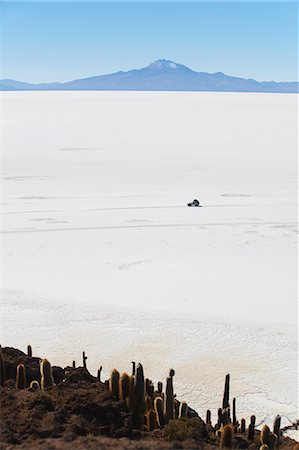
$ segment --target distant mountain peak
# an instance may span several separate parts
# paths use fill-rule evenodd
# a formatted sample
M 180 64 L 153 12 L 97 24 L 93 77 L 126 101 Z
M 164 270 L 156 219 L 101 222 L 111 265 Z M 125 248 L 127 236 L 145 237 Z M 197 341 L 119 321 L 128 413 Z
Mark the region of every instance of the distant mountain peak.
M 147 68 L 154 69 L 176 69 L 184 67 L 183 65 L 175 63 L 174 61 L 163 59 L 158 59 L 160 60 L 156 60 L 147 66 Z
M 299 89 L 299 82 L 257 82 L 255 80 L 229 76 L 221 72 L 214 73 L 200 72 L 194 71 L 186 66 L 167 59 L 158 59 L 147 66 L 139 69 L 134 69 L 127 71 L 120 71 L 115 73 L 90 77 L 82 79 L 78 79 L 63 83 L 45 83 L 35 84 L 22 82 L 11 80 L 0 80 L 0 91 L 7 90 L 99 90 L 154 91 L 195 91 L 226 92 L 265 92 L 298 93 Z

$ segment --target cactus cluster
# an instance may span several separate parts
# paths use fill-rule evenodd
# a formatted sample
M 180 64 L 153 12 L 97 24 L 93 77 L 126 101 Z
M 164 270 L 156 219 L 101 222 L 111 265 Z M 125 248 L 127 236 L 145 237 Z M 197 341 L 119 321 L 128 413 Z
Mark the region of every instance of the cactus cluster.
M 163 391 L 163 383 L 159 380 L 156 389 L 151 379 L 144 377 L 143 366 L 132 361 L 132 375 L 124 371 L 121 375 L 117 369 L 112 370 L 110 378 L 104 382 L 116 401 L 122 402 L 131 414 L 132 430 L 146 431 L 150 432 L 158 428 L 162 429 L 172 421 L 179 419 L 183 422 L 188 417 L 192 417 L 190 409 L 185 401 L 179 401 L 174 393 L 174 383 L 175 371 L 171 368 L 165 382 L 165 391 Z M 240 418 L 240 424 L 237 418 L 237 410 L 236 397 L 232 401 L 232 418 L 231 414 L 230 393 L 230 374 L 226 374 L 225 379 L 222 406 L 218 410 L 218 419 L 213 427 L 211 411 L 207 409 L 205 422 L 200 418 L 199 433 L 204 439 L 209 437 L 209 433 L 215 433 L 218 439 L 219 448 L 233 448 L 236 439 L 242 439 L 254 443 L 260 440 L 260 450 L 272 450 L 278 449 L 282 433 L 281 428 L 281 418 L 278 414 L 274 420 L 272 433 L 268 426 L 264 425 L 260 433 L 256 431 L 256 417 L 252 414 L 247 428 L 245 418 Z M 36 380 L 31 381 L 28 389 L 32 392 L 52 388 L 55 384 L 51 364 L 47 359 L 41 359 L 40 364 L 40 383 Z M 26 359 L 25 364 L 21 363 L 16 367 L 16 389 L 23 389 L 27 388 Z M 6 367 L 0 345 L 0 386 L 4 385 L 6 378 Z M 66 386 L 70 384 L 71 368 L 64 372 L 65 377 L 64 382 Z M 27 351 L 27 357 L 32 358 L 32 348 L 28 344 Z M 83 351 L 83 366 L 87 371 L 86 364 L 87 357 Z M 101 382 L 102 365 L 97 374 L 98 382 Z M 73 370 L 76 366 L 75 361 L 72 362 Z

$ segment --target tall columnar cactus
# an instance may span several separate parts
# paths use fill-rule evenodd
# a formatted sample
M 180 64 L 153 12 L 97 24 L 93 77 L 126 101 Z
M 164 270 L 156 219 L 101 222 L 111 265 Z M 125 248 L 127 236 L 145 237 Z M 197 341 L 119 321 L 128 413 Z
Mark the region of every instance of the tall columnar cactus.
M 24 364 L 20 364 L 17 366 L 16 375 L 16 388 L 19 389 L 25 389 L 27 384 L 26 381 L 26 372 Z
M 212 411 L 208 410 L 206 412 L 206 424 L 210 425 L 212 424 L 211 421 L 211 412 Z
M 76 366 L 76 363 L 74 359 L 72 362 L 72 366 L 75 370 Z
M 0 348 L 0 386 L 3 386 L 6 379 L 6 368 L 3 355 L 1 345 Z
M 232 415 L 233 413 L 233 417 L 232 421 L 234 427 L 235 426 L 237 425 L 236 410 L 236 398 L 233 398 L 233 400 L 232 404 L 233 410 Z
M 151 397 L 147 395 L 146 395 L 145 399 L 146 407 L 146 411 L 148 411 L 152 409 L 153 409 L 153 401 Z
M 270 432 L 270 428 L 266 425 L 264 425 L 261 431 L 260 435 L 260 439 L 261 445 L 267 445 L 269 449 L 275 449 L 278 442 L 278 438 L 276 434 Z
M 180 404 L 179 411 L 179 418 L 182 418 L 187 417 L 188 411 L 188 406 L 186 402 L 184 401 L 183 400 Z
M 156 413 L 156 417 L 158 425 L 162 429 L 165 423 L 164 413 L 163 406 L 163 399 L 160 397 L 156 397 L 154 401 L 154 408 Z
M 119 384 L 120 376 L 119 372 L 115 369 L 113 369 L 109 380 L 109 389 L 113 394 L 117 401 L 118 399 L 119 401 Z
M 102 371 L 102 367 L 101 365 L 97 372 L 97 377 L 98 381 L 102 382 L 101 381 L 101 375 Z
M 216 430 L 219 430 L 221 428 L 222 420 L 222 408 L 218 408 L 217 415 L 218 417 L 217 422 L 215 426 Z
M 83 365 L 84 369 L 87 369 L 87 367 L 86 363 L 87 357 L 85 353 L 85 351 L 83 351 L 82 355 Z
M 144 414 L 146 409 L 145 400 L 145 388 L 143 368 L 139 362 L 136 369 L 136 374 L 134 382 L 133 395 L 133 400 L 132 421 L 133 429 L 143 430 L 143 424 Z
M 134 403 L 134 386 L 135 378 L 132 374 L 130 377 L 129 375 L 129 393 L 126 399 L 126 404 L 129 411 L 133 411 Z
M 246 422 L 244 418 L 241 419 L 240 430 L 241 434 L 245 434 L 246 430 Z
M 157 390 L 160 395 L 162 394 L 163 388 L 163 383 L 159 381 L 157 384 Z
M 28 345 L 27 348 L 27 355 L 28 357 L 32 357 L 32 349 L 31 345 Z
M 43 390 L 47 388 L 50 388 L 54 386 L 54 380 L 52 372 L 52 368 L 50 363 L 47 359 L 43 359 L 40 363 L 41 383 L 41 389 Z
M 223 401 L 222 408 L 225 409 L 229 408 L 229 398 L 230 380 L 230 376 L 231 375 L 227 374 L 225 380 L 225 386 L 224 390 Z
M 248 427 L 248 440 L 252 442 L 253 442 L 254 439 L 255 425 L 256 418 L 253 414 L 250 419 L 250 423 Z
M 277 415 L 274 420 L 273 427 L 273 434 L 275 434 L 276 435 L 278 440 L 277 443 L 277 447 L 279 446 L 280 442 L 281 430 L 280 432 L 281 420 L 281 416 L 279 415 Z
M 164 401 L 165 401 L 164 411 L 165 415 L 165 420 L 167 424 L 169 421 L 174 419 L 174 402 L 173 381 L 173 376 L 169 376 L 166 380 L 166 389 Z
M 156 414 L 154 410 L 152 409 L 150 409 L 146 414 L 146 425 L 147 431 L 153 431 L 156 427 Z
M 233 446 L 233 428 L 229 423 L 222 428 L 220 438 L 220 448 L 232 448 Z
M 121 400 L 124 401 L 125 401 L 129 394 L 129 376 L 125 371 L 121 376 L 119 380 L 119 395 Z
M 136 368 L 136 362 L 134 361 L 130 362 L 132 363 L 132 375 L 135 376 Z

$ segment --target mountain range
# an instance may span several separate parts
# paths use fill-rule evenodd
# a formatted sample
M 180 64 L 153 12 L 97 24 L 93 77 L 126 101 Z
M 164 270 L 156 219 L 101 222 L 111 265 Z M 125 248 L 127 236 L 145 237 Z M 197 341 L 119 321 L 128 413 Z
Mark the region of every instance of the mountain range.
M 120 90 L 143 91 L 207 91 L 230 92 L 257 92 L 280 93 L 298 93 L 299 89 L 299 82 L 285 82 L 265 81 L 259 82 L 253 79 L 244 79 L 239 77 L 229 76 L 221 72 L 214 73 L 196 72 L 185 66 L 166 59 L 160 59 L 143 68 L 126 71 L 120 71 L 115 73 L 84 78 L 62 83 L 59 82 L 35 84 L 7 79 L 0 80 L 0 90 L 5 91 L 62 90 L 69 90 L 73 91 L 82 90 Z

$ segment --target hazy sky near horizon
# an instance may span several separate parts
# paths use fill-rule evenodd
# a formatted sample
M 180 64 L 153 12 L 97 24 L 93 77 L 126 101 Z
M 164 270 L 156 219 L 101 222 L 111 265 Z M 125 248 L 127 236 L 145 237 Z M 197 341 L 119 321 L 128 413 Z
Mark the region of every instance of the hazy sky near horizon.
M 196 71 L 214 72 L 221 71 L 227 74 L 260 80 L 293 81 L 298 80 L 298 6 L 296 2 L 140 2 L 58 2 L 22 2 L 5 1 L 1 3 L 2 51 L 2 73 L 0 77 L 35 82 L 63 81 L 143 67 L 157 59 L 166 58 L 186 65 Z

